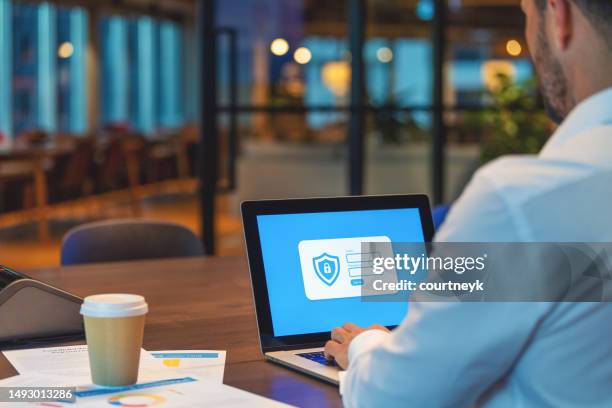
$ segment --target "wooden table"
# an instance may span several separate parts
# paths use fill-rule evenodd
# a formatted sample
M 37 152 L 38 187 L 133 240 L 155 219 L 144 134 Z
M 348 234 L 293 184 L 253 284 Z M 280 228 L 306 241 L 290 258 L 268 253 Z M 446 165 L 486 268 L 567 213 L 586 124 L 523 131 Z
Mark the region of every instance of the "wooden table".
M 274 399 L 298 406 L 328 407 L 341 406 L 341 400 L 336 387 L 265 361 L 260 351 L 249 276 L 246 262 L 241 258 L 231 257 L 211 257 L 113 263 L 48 269 L 25 272 L 31 276 L 81 296 L 107 292 L 123 292 L 140 294 L 146 297 L 150 309 L 145 330 L 144 348 L 150 350 L 179 349 L 227 349 L 227 356 L 224 383 Z M 16 373 L 4 357 L 0 355 L 0 379 Z
M 3 161 L 14 161 L 29 162 L 31 165 L 31 171 L 34 182 L 34 188 L 36 200 L 36 215 L 38 223 L 38 236 L 40 241 L 46 241 L 49 237 L 48 214 L 48 186 L 46 173 L 45 162 L 61 155 L 69 153 L 73 151 L 73 145 L 68 143 L 51 143 L 38 146 L 15 146 L 10 149 L 0 151 L 0 167 Z

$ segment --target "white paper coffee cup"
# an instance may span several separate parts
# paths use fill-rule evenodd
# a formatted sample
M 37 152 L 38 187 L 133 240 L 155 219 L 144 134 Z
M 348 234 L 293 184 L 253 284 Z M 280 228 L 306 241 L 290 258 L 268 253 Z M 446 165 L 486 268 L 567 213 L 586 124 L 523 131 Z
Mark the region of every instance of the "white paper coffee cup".
M 86 297 L 81 307 L 80 313 L 85 316 L 94 317 L 105 317 L 109 318 L 128 317 L 144 315 L 148 312 L 148 306 L 143 296 L 131 294 L 100 294 Z
M 81 313 L 84 317 L 85 328 L 92 380 L 94 384 L 106 386 L 118 386 L 137 383 L 139 363 L 143 337 L 145 318 L 148 311 L 148 306 L 143 296 L 128 294 L 102 294 L 86 297 L 81 307 Z

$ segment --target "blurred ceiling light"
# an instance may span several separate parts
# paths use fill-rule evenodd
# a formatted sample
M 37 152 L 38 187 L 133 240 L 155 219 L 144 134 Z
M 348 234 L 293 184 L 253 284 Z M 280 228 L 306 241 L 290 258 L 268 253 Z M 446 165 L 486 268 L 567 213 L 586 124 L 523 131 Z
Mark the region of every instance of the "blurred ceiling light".
M 350 64 L 346 61 L 334 61 L 325 64 L 322 68 L 322 79 L 325 86 L 337 97 L 342 97 L 348 94 L 351 75 Z
M 270 45 L 270 49 L 273 54 L 277 56 L 281 56 L 286 54 L 289 50 L 289 45 L 287 41 L 285 39 L 281 38 L 277 38 L 272 41 Z
M 506 50 L 508 54 L 515 57 L 520 55 L 522 52 L 522 47 L 519 41 L 512 39 L 513 40 L 509 40 L 506 44 Z
M 393 58 L 393 54 L 392 50 L 388 47 L 382 47 L 377 50 L 376 55 L 377 59 L 381 62 L 383 63 L 387 63 L 391 62 Z
M 296 49 L 293 56 L 295 61 L 300 64 L 306 64 L 311 60 L 312 56 L 311 52 L 308 48 L 304 47 L 298 47 L 300 48 Z
M 58 51 L 58 56 L 63 59 L 65 59 L 69 58 L 73 55 L 74 51 L 74 49 L 73 45 L 69 42 L 64 42 L 59 46 Z

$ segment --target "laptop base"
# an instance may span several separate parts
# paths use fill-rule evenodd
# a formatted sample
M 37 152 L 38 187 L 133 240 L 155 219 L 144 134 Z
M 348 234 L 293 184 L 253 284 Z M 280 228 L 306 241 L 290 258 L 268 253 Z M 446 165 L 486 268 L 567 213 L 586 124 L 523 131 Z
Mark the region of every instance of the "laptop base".
M 337 366 L 324 365 L 301 356 L 298 354 L 322 352 L 324 348 L 314 348 L 310 349 L 305 349 L 286 351 L 282 351 L 268 352 L 264 354 L 266 359 L 274 363 L 285 366 L 304 374 L 312 376 L 329 383 L 337 386 L 339 385 L 338 374 L 340 370 Z

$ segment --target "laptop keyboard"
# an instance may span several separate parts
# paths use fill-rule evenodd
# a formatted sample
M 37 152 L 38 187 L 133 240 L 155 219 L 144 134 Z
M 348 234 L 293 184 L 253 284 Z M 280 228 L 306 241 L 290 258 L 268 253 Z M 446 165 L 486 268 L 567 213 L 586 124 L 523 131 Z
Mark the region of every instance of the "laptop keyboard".
M 320 352 L 297 353 L 296 355 L 300 356 L 307 359 L 318 363 L 327 366 L 336 366 L 336 362 L 333 360 L 328 360 L 324 355 L 323 351 L 318 351 Z

